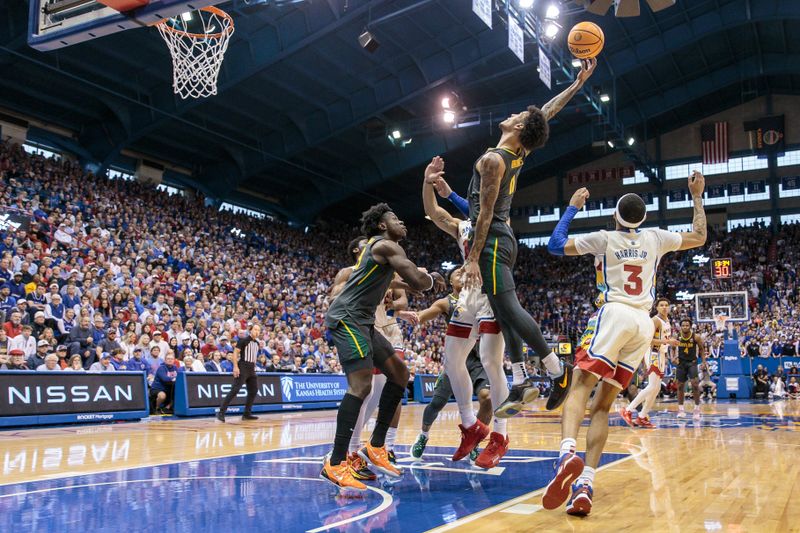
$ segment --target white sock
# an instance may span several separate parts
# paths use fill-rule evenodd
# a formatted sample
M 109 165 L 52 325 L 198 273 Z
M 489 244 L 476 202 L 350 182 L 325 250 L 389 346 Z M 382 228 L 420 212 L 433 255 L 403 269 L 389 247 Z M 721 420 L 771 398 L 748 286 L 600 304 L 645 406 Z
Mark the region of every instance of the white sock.
M 577 478 L 576 484 L 582 485 L 586 485 L 592 488 L 595 475 L 595 469 L 587 466 L 585 466 L 583 471 L 581 475 Z
M 520 362 L 518 363 L 512 363 L 512 385 L 517 385 L 523 383 L 527 377 L 527 373 L 525 367 L 525 362 Z
M 493 431 L 498 433 L 503 436 L 507 436 L 507 419 L 494 418 L 493 423 Z
M 387 450 L 392 450 L 396 439 L 397 433 L 397 428 L 389 427 L 387 431 L 385 442 L 385 446 Z
M 576 449 L 576 440 L 572 438 L 566 438 L 561 441 L 560 453 L 560 457 L 569 453 L 575 453 Z
M 485 333 L 481 335 L 479 349 L 481 362 L 489 380 L 491 401 L 494 409 L 499 406 L 507 399 L 509 392 L 507 381 L 502 364 L 505 345 L 503 338 L 501 334 L 491 334 Z M 505 419 L 499 419 L 495 418 L 493 423 L 494 431 L 504 436 L 507 436 L 507 425 Z
M 450 379 L 451 385 L 458 407 L 463 425 L 468 428 L 475 424 L 477 420 L 473 408 L 473 383 L 466 366 L 467 357 L 476 342 L 474 339 L 457 337 L 452 335 L 446 335 L 445 340 L 444 364 L 446 373 Z
M 421 435 L 427 438 L 428 438 L 429 434 L 429 432 L 427 431 L 421 431 L 420 434 Z
M 554 378 L 562 375 L 564 371 L 559 358 L 552 350 L 542 361 L 547 371 L 548 375 L 552 378 Z

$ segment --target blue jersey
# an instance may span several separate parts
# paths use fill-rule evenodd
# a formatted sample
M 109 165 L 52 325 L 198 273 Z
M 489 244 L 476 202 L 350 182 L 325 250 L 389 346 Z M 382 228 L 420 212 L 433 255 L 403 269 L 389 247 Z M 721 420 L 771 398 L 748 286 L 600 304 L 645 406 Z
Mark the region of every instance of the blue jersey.
M 151 386 L 152 390 L 165 392 L 172 388 L 177 377 L 178 369 L 175 365 L 169 365 L 165 363 L 158 367 L 155 373 L 155 377 Z

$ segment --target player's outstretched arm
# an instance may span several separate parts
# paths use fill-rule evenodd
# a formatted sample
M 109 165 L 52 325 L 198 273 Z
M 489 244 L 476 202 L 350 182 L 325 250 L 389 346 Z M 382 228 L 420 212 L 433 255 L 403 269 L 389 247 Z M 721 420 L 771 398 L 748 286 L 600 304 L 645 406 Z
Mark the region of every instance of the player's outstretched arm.
M 385 240 L 381 240 L 372 249 L 373 256 L 378 263 L 383 264 L 389 264 L 400 276 L 408 285 L 412 290 L 421 291 L 426 291 L 434 288 L 438 291 L 443 290 L 446 286 L 444 279 L 440 274 L 436 272 L 429 274 L 421 270 L 411 261 L 407 257 L 404 250 L 396 242 Z
M 458 225 L 458 220 L 451 215 L 446 210 L 439 206 L 434 189 L 435 182 L 442 178 L 444 171 L 444 162 L 441 157 L 436 156 L 426 168 L 422 194 L 425 213 L 434 223 L 441 230 L 457 239 Z
M 702 361 L 702 365 L 707 363 L 707 356 L 705 344 L 702 338 L 699 334 L 695 333 L 694 335 L 696 344 L 698 348 L 698 351 Z
M 678 250 L 688 250 L 702 246 L 706 243 L 707 237 L 707 222 L 703 204 L 703 195 L 705 184 L 705 179 L 702 173 L 698 171 L 693 171 L 688 181 L 689 189 L 692 195 L 694 208 L 693 223 L 693 231 L 689 232 L 681 233 L 682 243 Z
M 576 248 L 574 239 L 568 238 L 568 233 L 571 222 L 577 213 L 582 209 L 590 195 L 588 189 L 584 187 L 577 190 L 573 195 L 567 208 L 552 233 L 548 243 L 548 251 L 553 255 L 566 256 L 574 256 L 581 255 Z
M 414 324 L 423 324 L 434 320 L 440 316 L 447 314 L 449 307 L 448 298 L 443 298 L 436 301 L 428 308 L 419 312 L 405 311 L 398 313 L 398 317 Z
M 454 192 L 445 179 L 443 177 L 434 182 L 434 188 L 439 196 L 448 200 L 452 203 L 465 218 L 469 218 L 469 205 L 467 200 Z
M 597 65 L 597 58 L 585 59 L 581 61 L 581 70 L 578 74 L 574 82 L 568 88 L 548 102 L 542 107 L 542 111 L 548 121 L 554 117 L 574 96 L 578 92 L 585 82 L 593 73 Z
M 502 177 L 505 171 L 505 164 L 501 156 L 493 152 L 488 152 L 477 162 L 477 169 L 481 176 L 480 203 L 480 212 L 475 223 L 473 245 L 464 267 L 466 286 L 481 286 L 482 282 L 478 261 L 485 245 L 492 219 Z

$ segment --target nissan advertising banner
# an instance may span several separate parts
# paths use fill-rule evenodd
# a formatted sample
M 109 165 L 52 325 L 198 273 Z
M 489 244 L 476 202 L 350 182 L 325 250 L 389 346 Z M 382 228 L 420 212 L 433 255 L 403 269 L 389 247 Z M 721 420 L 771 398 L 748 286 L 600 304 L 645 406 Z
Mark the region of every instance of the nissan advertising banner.
M 146 417 L 148 408 L 147 391 L 144 374 L 139 372 L 89 373 L 60 372 L 6 371 L 0 373 L 0 425 L 17 425 L 95 421 Z
M 259 373 L 257 391 L 253 411 L 258 412 L 280 410 L 288 410 L 337 407 L 347 390 L 347 378 L 343 375 L 319 374 L 275 374 Z M 216 412 L 233 384 L 232 373 L 193 373 L 179 373 L 176 383 L 175 415 L 186 416 L 209 414 Z M 247 388 L 243 386 L 229 408 L 228 413 L 241 413 L 247 394 Z

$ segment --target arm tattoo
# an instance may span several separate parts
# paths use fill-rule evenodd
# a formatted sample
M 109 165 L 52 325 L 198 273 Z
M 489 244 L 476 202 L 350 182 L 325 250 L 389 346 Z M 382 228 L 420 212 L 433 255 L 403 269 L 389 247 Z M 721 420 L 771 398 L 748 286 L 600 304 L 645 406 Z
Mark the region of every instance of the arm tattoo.
M 702 237 L 704 241 L 707 239 L 707 222 L 702 200 L 702 197 L 693 197 L 694 206 L 693 231 Z
M 470 253 L 470 259 L 477 260 L 485 244 L 499 190 L 501 179 L 500 157 L 496 155 L 491 155 L 481 159 L 479 170 L 481 177 L 480 204 L 481 210 L 476 222 L 474 241 Z
M 577 80 L 572 85 L 545 104 L 542 108 L 542 111 L 548 121 L 552 119 L 572 98 L 577 93 L 581 86 Z

